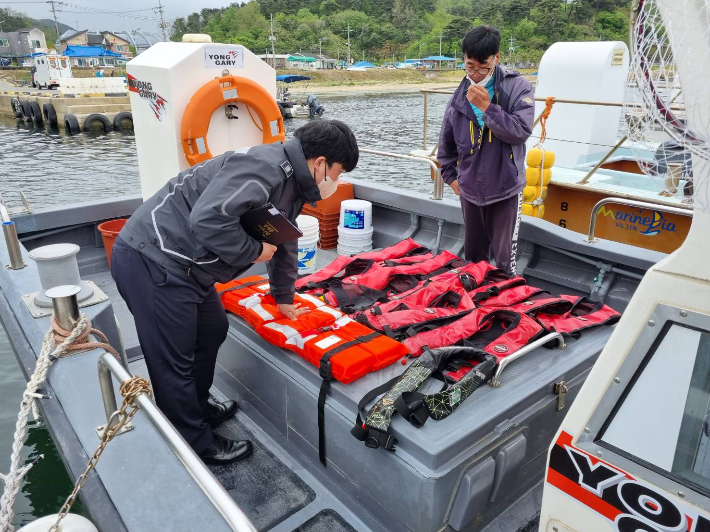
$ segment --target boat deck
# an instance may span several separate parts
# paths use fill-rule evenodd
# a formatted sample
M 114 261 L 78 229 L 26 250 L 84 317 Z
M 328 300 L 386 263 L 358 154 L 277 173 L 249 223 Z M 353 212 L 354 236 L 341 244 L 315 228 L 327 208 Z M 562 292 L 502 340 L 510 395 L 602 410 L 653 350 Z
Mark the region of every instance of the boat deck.
M 259 530 L 285 532 L 357 530 L 363 532 L 514 531 L 529 525 L 538 508 L 548 446 L 567 410 L 558 411 L 554 383 L 564 380 L 569 388 L 565 403 L 569 405 L 613 330 L 610 326 L 591 330 L 578 340 L 568 340 L 566 350 L 541 347 L 508 366 L 502 376 L 501 388 L 482 387 L 451 416 L 418 429 L 396 416 L 391 428 L 399 443 L 395 454 L 367 447 L 351 436 L 358 401 L 366 392 L 404 371 L 398 363 L 346 385 L 334 381 L 325 406 L 328 467 L 318 463 L 317 399 L 321 381 L 316 368 L 297 356 L 266 343 L 238 317 L 229 314 L 230 332 L 220 351 L 213 392 L 217 399 L 234 398 L 241 404 L 237 416 L 217 429 L 226 436 L 250 438 L 255 444 L 254 456 L 227 467 L 214 467 L 212 471 Z M 136 429 L 118 437 L 107 449 L 84 494 L 86 506 L 100 529 L 136 532 L 162 530 L 228 530 L 223 519 L 147 419 L 139 414 L 134 421 Z M 524 219 L 520 233 L 518 267 L 529 283 L 554 293 L 589 295 L 623 312 L 643 273 L 663 255 L 607 241 L 589 244 L 579 236 L 542 220 Z M 35 214 L 17 223 L 27 249 L 58 242 L 74 242 L 81 247 L 78 260 L 82 278 L 96 283 L 109 297 L 110 302 L 82 308 L 95 325 L 118 343 L 115 315 L 120 322 L 121 336 L 134 374 L 146 373 L 132 318 L 117 293 L 95 227 L 103 219 L 129 215 L 136 206 L 135 200 Z M 59 450 L 72 477 L 81 473 L 98 442 L 95 428 L 106 420 L 95 368 L 99 354 L 96 350 L 60 360 L 49 372 L 51 399 L 41 403 Z M 373 202 L 374 246 L 382 248 L 410 236 L 428 248 L 461 254 L 463 230 L 459 205 L 449 200 L 434 202 L 423 195 L 381 185 L 356 183 L 355 196 Z M 22 301 L 22 295 L 37 290 L 38 278 L 35 264 L 27 258 L 30 267 L 13 272 L 0 271 L 0 314 L 24 371 L 30 371 L 48 326 L 48 318 L 32 319 Z M 318 252 L 319 268 L 333 260 L 334 251 Z

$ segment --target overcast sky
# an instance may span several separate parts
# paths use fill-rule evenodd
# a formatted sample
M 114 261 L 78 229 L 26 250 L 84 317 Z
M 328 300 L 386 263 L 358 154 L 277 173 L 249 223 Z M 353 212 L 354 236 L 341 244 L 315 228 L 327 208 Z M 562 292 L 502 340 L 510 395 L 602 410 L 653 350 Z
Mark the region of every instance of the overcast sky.
M 74 28 L 106 30 L 126 30 L 139 29 L 144 31 L 159 32 L 157 16 L 150 8 L 158 5 L 158 0 L 124 0 L 109 2 L 97 0 L 57 0 L 57 20 Z M 178 17 L 184 17 L 203 8 L 227 7 L 233 0 L 160 0 L 164 8 L 164 15 L 169 22 Z M 25 13 L 35 19 L 53 18 L 49 2 L 38 0 L 20 0 L 13 2 L 0 0 L 0 7 L 13 9 Z M 117 14 L 99 13 L 109 11 Z

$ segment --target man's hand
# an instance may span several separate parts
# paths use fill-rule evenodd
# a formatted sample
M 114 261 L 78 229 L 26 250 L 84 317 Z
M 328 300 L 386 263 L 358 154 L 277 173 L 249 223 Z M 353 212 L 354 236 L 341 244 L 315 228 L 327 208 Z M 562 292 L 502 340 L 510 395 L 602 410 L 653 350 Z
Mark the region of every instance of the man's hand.
M 278 310 L 284 315 L 288 318 L 292 320 L 296 320 L 299 315 L 306 313 L 311 310 L 307 308 L 300 308 L 302 304 L 298 303 L 299 304 L 278 304 Z
M 459 196 L 460 194 L 458 182 L 458 180 L 455 180 L 449 185 L 456 195 Z
M 469 86 L 467 93 L 467 97 L 468 101 L 476 107 L 483 112 L 487 112 L 486 111 L 490 105 L 490 96 L 487 89 L 484 87 L 473 84 Z
M 263 247 L 262 251 L 260 255 L 253 263 L 258 263 L 267 261 L 271 259 L 277 249 L 277 247 L 266 242 L 262 242 Z

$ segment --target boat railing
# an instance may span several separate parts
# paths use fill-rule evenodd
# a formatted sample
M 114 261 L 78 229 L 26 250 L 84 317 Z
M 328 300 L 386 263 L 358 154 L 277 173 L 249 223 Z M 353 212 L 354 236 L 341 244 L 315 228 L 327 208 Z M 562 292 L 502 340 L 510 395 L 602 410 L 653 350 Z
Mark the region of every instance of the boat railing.
M 146 418 L 176 456 L 182 463 L 187 471 L 223 518 L 233 532 L 257 532 L 255 527 L 218 480 L 214 476 L 194 451 L 180 435 L 173 426 L 146 393 L 139 393 L 136 398 L 136 403 Z M 108 423 L 113 413 L 117 410 L 116 399 L 113 386 L 112 376 L 122 383 L 132 379 L 131 375 L 111 353 L 105 353 L 100 356 L 98 364 L 98 372 L 101 391 Z
M 428 122 L 428 94 L 440 94 L 451 95 L 455 92 L 455 88 L 447 87 L 440 88 L 425 88 L 420 90 L 424 97 L 423 143 L 421 149 L 429 151 L 429 156 L 436 162 L 436 154 L 438 143 L 430 150 L 428 150 L 427 144 Z M 561 104 L 584 105 L 595 106 L 618 107 L 637 108 L 642 109 L 641 104 L 618 102 L 612 102 L 555 98 L 555 104 Z M 611 147 L 594 168 L 592 168 L 578 184 L 586 184 L 589 180 L 597 171 L 621 146 L 628 138 L 625 134 L 615 146 Z M 673 103 L 680 94 L 679 92 L 670 102 L 669 108 L 676 111 L 683 110 L 684 106 Z M 538 125 L 542 112 L 534 119 L 533 128 Z M 546 102 L 546 98 L 542 97 L 534 97 L 535 102 Z
M 667 213 L 685 216 L 693 216 L 693 211 L 690 207 L 686 208 L 674 207 L 648 202 L 615 197 L 609 197 L 603 199 L 596 203 L 592 210 L 587 238 L 585 242 L 592 243 L 599 241 L 595 236 L 596 222 L 600 208 L 608 204 L 616 204 L 626 206 L 635 207 Z
M 2 223 L 3 233 L 7 249 L 9 260 L 9 264 L 5 265 L 9 269 L 14 270 L 23 269 L 26 265 L 22 256 L 21 248 L 16 226 L 15 222 L 11 219 L 9 211 L 0 194 L 0 223 Z
M 505 368 L 510 364 L 538 348 L 556 340 L 558 349 L 566 349 L 566 344 L 562 335 L 556 332 L 554 333 L 550 333 L 539 339 L 523 347 L 514 353 L 501 359 L 497 366 L 495 374 L 488 384 L 492 387 L 499 387 L 501 384 L 500 378 Z
M 436 200 L 442 200 L 443 198 L 444 185 L 440 169 L 436 161 L 431 158 L 427 157 L 401 154 L 361 148 L 358 152 L 367 154 L 400 159 L 415 161 L 426 163 L 430 166 L 434 180 L 434 185 L 431 199 Z

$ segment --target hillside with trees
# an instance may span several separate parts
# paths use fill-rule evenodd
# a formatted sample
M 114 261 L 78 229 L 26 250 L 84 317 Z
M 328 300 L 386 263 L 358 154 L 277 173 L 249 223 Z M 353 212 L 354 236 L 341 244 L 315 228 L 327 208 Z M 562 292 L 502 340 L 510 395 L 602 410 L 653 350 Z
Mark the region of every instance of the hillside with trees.
M 8 8 L 0 8 L 0 29 L 4 32 L 12 32 L 19 29 L 36 27 L 44 32 L 48 47 L 53 48 L 57 37 L 53 21 L 48 19 L 36 20 L 24 14 Z M 59 27 L 60 33 L 72 28 L 60 22 Z
M 320 48 L 323 53 L 344 60 L 347 55 L 348 24 L 350 28 L 351 55 L 354 61 L 364 58 L 371 61 L 401 60 L 439 54 L 440 44 L 443 55 L 461 57 L 460 40 L 468 29 L 479 24 L 493 24 L 502 31 L 502 56 L 507 59 L 509 52 L 513 61 L 538 61 L 546 48 L 558 41 L 613 40 L 628 42 L 629 0 L 425 0 L 255 0 L 242 4 L 234 3 L 223 9 L 205 9 L 174 21 L 170 38 L 179 41 L 184 33 L 207 33 L 217 42 L 242 44 L 256 53 L 271 52 L 269 37 L 270 18 L 273 14 L 276 53 L 292 53 L 317 54 Z M 509 51 L 512 36 L 514 51 Z

